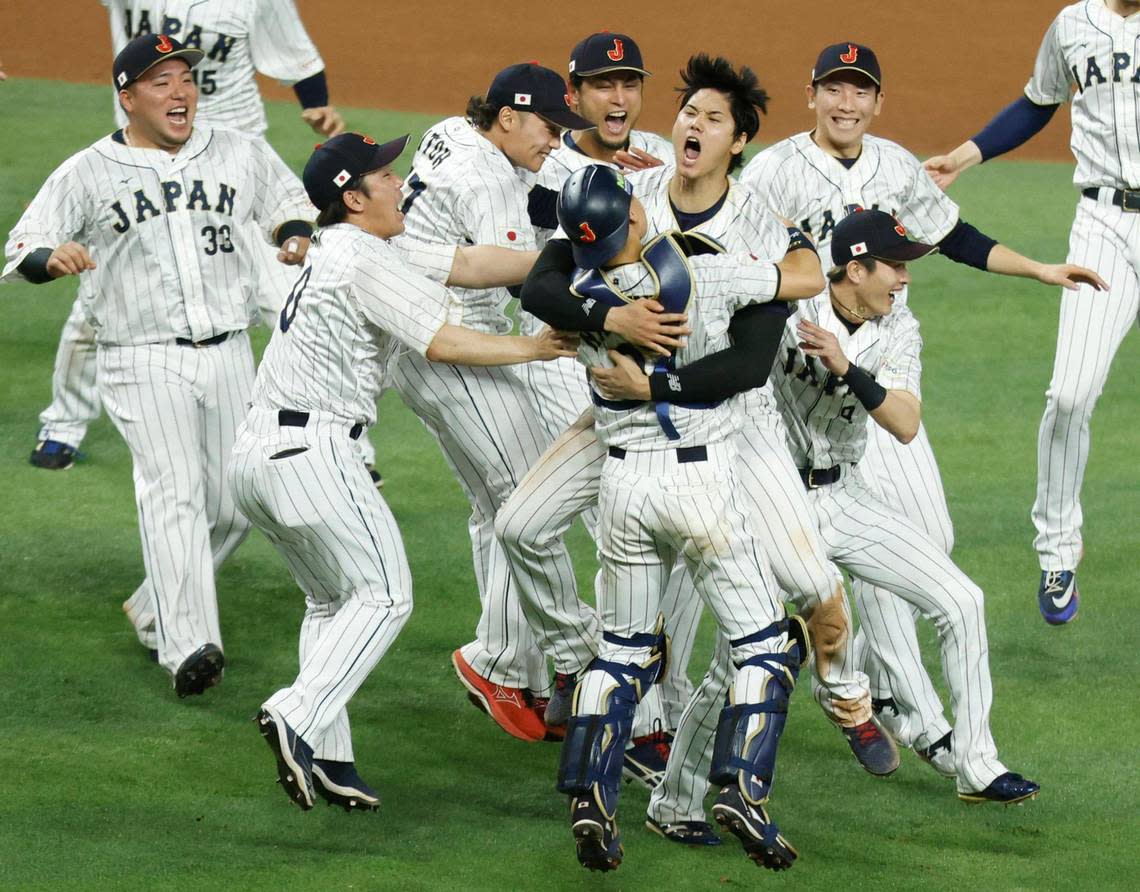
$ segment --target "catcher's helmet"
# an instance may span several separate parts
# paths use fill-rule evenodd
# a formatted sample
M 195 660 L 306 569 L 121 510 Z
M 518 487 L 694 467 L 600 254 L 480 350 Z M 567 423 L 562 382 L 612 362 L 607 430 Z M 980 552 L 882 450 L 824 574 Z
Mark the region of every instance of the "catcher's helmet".
M 587 269 L 599 267 L 619 252 L 628 238 L 629 213 L 633 192 L 625 176 L 615 169 L 604 165 L 588 165 L 574 172 L 562 186 L 557 205 L 557 216 L 562 229 L 571 242 L 574 260 L 579 267 Z

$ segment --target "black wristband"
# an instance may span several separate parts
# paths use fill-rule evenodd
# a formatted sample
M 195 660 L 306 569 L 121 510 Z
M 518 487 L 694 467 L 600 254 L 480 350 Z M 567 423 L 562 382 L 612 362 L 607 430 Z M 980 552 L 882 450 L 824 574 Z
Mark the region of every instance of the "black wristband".
M 53 277 L 47 272 L 47 263 L 53 252 L 52 248 L 42 247 L 32 251 L 18 264 L 17 271 L 29 282 L 35 284 L 42 284 L 52 281 Z
M 293 237 L 310 238 L 313 232 L 313 226 L 309 222 L 298 220 L 292 220 L 286 222 L 279 227 L 275 235 L 276 246 L 281 247 L 288 239 Z
M 798 227 L 788 225 L 787 230 L 789 238 L 788 252 L 804 249 L 810 250 L 814 253 L 818 254 L 816 247 L 809 237 L 802 232 Z
M 840 379 L 860 402 L 868 412 L 872 412 L 881 406 L 887 396 L 887 390 L 880 385 L 871 374 L 852 363 L 849 367 L 848 372 Z
M 293 90 L 303 109 L 322 107 L 329 105 L 329 93 L 325 71 L 324 70 L 293 84 Z

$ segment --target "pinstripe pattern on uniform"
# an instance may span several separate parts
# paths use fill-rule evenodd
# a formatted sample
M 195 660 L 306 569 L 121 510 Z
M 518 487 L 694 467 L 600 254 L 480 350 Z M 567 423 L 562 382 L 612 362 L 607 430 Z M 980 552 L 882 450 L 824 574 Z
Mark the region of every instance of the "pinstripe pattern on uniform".
M 237 510 L 223 480 L 231 448 L 244 412 L 253 379 L 253 361 L 247 335 L 242 334 L 214 347 L 199 349 L 164 344 L 100 348 L 99 388 L 108 414 L 130 448 L 147 580 L 144 585 L 153 599 L 160 664 L 173 672 L 189 654 L 206 642 L 222 645 L 217 613 L 214 570 L 243 540 L 249 525 Z
M 81 289 L 86 315 L 101 345 L 136 345 L 171 341 L 178 337 L 200 340 L 248 327 L 251 320 L 251 299 L 257 268 L 249 242 L 249 221 L 257 220 L 266 238 L 287 220 L 313 218 L 313 209 L 297 179 L 264 142 L 233 133 L 196 128 L 187 144 L 176 154 L 128 147 L 106 137 L 71 158 L 49 177 L 8 237 L 4 278 L 16 276 L 16 267 L 31 250 L 75 240 L 87 245 L 98 268 L 84 273 L 89 286 Z
M 239 508 L 264 532 L 282 555 L 306 597 L 306 613 L 300 640 L 300 670 L 293 684 L 276 692 L 266 703 L 279 709 L 293 728 L 313 747 L 317 758 L 352 761 L 352 747 L 346 704 L 398 635 L 412 610 L 412 579 L 396 522 L 362 466 L 347 428 L 336 416 L 326 415 L 302 428 L 279 426 L 275 409 L 252 408 L 235 448 L 229 479 Z M 293 449 L 305 449 L 300 454 L 274 459 L 274 455 Z
M 325 65 L 303 26 L 293 0 L 104 0 L 110 16 L 113 52 L 117 54 L 133 37 L 149 33 L 164 33 L 206 53 L 195 78 L 201 93 L 199 122 L 262 137 L 268 127 L 255 73 L 286 83 L 293 83 L 323 71 Z M 125 126 L 126 120 L 116 101 L 117 125 Z
M 1064 7 L 1045 33 L 1032 74 L 1023 91 L 1030 101 L 1042 105 L 1054 105 L 1071 101 L 1072 134 L 1070 145 L 1076 160 L 1073 182 L 1080 188 L 1099 186 L 1119 187 L 1140 185 L 1140 126 L 1137 93 L 1140 65 L 1140 23 L 1134 15 L 1126 18 L 1109 10 L 1103 2 L 1085 0 Z M 1117 70 L 1114 63 L 1119 59 L 1124 67 Z
M 1082 524 L 1083 514 L 1079 498 L 1090 449 L 1090 419 L 1105 385 L 1113 358 L 1124 338 L 1140 320 L 1140 296 L 1135 249 L 1140 233 L 1136 215 L 1122 211 L 1103 200 L 1080 199 L 1070 237 L 1068 261 L 1095 269 L 1111 286 L 1107 295 L 1082 285 L 1075 292 L 1063 291 L 1060 304 L 1056 354 L 1037 443 L 1038 466 L 1037 493 L 1031 516 L 1037 531 L 1034 543 L 1043 570 L 1076 569 L 1083 554 Z
M 97 368 L 96 348 L 93 330 L 87 322 L 81 298 L 77 297 L 64 324 L 53 366 L 52 387 L 53 401 L 39 416 L 41 427 L 37 440 L 55 440 L 77 448 L 83 440 L 89 425 L 99 417 L 101 410 L 96 384 Z
M 406 239 L 443 244 L 487 244 L 532 251 L 538 245 L 527 213 L 527 184 L 505 155 L 462 117 L 451 117 L 433 126 L 424 135 L 412 160 L 412 170 L 405 182 Z M 494 334 L 510 332 L 512 324 L 504 311 L 511 295 L 505 288 L 477 289 L 454 289 L 463 307 L 462 325 Z
M 350 425 L 359 421 L 370 426 L 376 418 L 376 397 L 388 384 L 390 367 L 398 350 L 406 349 L 422 356 L 448 317 L 452 298 L 443 284 L 450 272 L 456 249 L 434 245 L 407 252 L 402 243 L 385 241 L 347 223 L 321 229 L 315 236 L 306 267 L 300 272 L 288 305 L 282 311 L 289 320 L 286 331 L 275 334 L 265 352 L 253 398 L 254 405 L 334 414 Z

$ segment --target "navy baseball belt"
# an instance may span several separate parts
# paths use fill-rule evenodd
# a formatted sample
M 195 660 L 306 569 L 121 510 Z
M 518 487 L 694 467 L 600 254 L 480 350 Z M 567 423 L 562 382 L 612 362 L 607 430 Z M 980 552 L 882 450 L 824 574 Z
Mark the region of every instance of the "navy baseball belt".
M 176 345 L 197 348 L 201 348 L 214 346 L 222 343 L 238 332 L 224 332 L 224 333 L 198 341 L 194 341 L 186 338 L 175 338 Z
M 281 409 L 278 413 L 278 422 L 280 426 L 305 428 L 308 424 L 310 419 L 310 413 L 295 410 Z M 364 424 L 356 423 L 349 430 L 349 437 L 354 440 L 358 440 L 364 430 Z
M 799 468 L 798 472 L 806 488 L 810 490 L 833 484 L 842 477 L 843 465 L 836 465 L 829 468 Z
M 682 447 L 675 450 L 678 463 L 688 463 L 704 461 L 708 459 L 707 446 Z M 607 448 L 609 456 L 620 460 L 624 460 L 628 452 L 623 448 L 615 446 L 611 446 Z
M 1108 187 L 1091 187 L 1082 190 L 1082 196 L 1096 200 L 1102 195 L 1111 194 L 1111 203 L 1127 212 L 1140 212 L 1140 189 L 1123 189 Z

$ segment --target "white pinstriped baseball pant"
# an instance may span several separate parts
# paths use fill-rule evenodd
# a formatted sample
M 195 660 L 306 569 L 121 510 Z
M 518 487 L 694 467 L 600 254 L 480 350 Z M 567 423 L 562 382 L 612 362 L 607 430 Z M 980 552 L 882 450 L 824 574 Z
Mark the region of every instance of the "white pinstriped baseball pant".
M 399 634 L 412 610 L 412 579 L 401 536 L 393 516 L 363 467 L 348 423 L 312 412 L 305 428 L 279 426 L 276 411 L 252 408 L 234 447 L 228 482 L 238 507 L 278 549 L 305 596 L 306 608 L 299 639 L 299 672 L 293 684 L 274 693 L 264 704 L 276 709 L 322 760 L 354 761 L 347 704 Z M 280 455 L 299 448 L 299 454 Z
M 245 537 L 249 526 L 234 504 L 224 478 L 237 428 L 243 420 L 255 373 L 248 335 L 241 331 L 220 344 L 199 348 L 173 344 L 99 347 L 99 390 L 103 405 L 131 451 L 146 580 L 140 590 L 150 594 L 160 664 L 172 672 L 194 651 L 206 643 L 222 644 L 218 619 L 214 571 Z
M 1038 436 L 1037 494 L 1031 515 L 1037 531 L 1034 543 L 1042 570 L 1075 570 L 1083 556 L 1081 490 L 1090 450 L 1089 420 L 1105 385 L 1111 364 L 1125 336 L 1140 320 L 1140 215 L 1113 206 L 1105 193 L 1111 190 L 1102 189 L 1098 199 L 1079 199 L 1071 232 L 1068 262 L 1095 269 L 1110 285 L 1108 293 L 1097 292 L 1087 285 L 1073 291 L 1062 290 L 1055 359 Z

